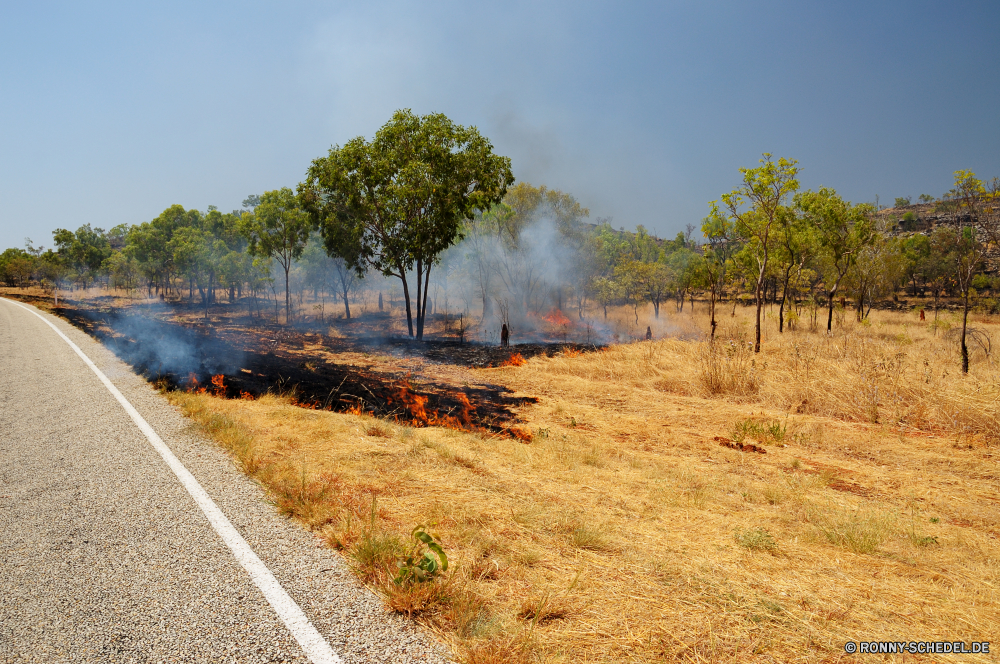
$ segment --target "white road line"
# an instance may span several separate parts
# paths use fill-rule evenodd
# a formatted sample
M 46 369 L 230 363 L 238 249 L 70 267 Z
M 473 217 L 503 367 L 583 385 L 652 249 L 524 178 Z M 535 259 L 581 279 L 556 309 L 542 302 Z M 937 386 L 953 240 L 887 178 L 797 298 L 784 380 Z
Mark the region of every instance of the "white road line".
M 147 422 L 84 352 L 50 321 L 37 312 L 16 301 L 6 300 L 33 314 L 52 328 L 85 362 L 117 400 L 167 464 L 204 513 L 214 529 L 228 546 L 312 662 L 316 664 L 342 664 L 342 660 L 312 624 L 302 610 L 282 587 L 278 581 L 195 478 L 177 458 Z

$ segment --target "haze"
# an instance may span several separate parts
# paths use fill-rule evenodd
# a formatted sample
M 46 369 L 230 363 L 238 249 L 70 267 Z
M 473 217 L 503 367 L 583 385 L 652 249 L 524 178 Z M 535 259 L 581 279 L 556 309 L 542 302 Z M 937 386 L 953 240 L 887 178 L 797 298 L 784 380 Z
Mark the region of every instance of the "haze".
M 955 169 L 970 168 L 984 177 L 1000 176 L 997 73 L 1000 6 L 996 2 L 793 3 L 661 2 L 639 3 L 497 3 L 490 8 L 461 3 L 230 3 L 153 6 L 128 3 L 10 5 L 0 28 L 0 248 L 23 246 L 25 236 L 50 247 L 52 229 L 89 223 L 104 228 L 147 221 L 168 206 L 237 208 L 248 194 L 299 183 L 310 160 L 357 135 L 371 136 L 398 108 L 444 112 L 456 122 L 478 126 L 512 162 L 517 179 L 572 192 L 594 217 L 612 217 L 614 227 L 642 225 L 667 237 L 705 216 L 708 202 L 737 184 L 739 166 L 753 166 L 763 151 L 800 160 L 803 187 L 832 186 L 854 201 L 944 193 Z

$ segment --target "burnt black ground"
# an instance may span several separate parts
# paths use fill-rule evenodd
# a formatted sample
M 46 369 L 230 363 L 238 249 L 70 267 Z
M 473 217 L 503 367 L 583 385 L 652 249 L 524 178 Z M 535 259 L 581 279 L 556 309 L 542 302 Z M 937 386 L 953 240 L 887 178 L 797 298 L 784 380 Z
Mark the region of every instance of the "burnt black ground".
M 371 334 L 372 324 L 379 326 L 378 314 L 343 326 L 348 331 L 357 326 L 357 337 L 331 338 L 307 326 L 291 327 L 259 324 L 244 327 L 231 324 L 217 327 L 199 322 L 178 323 L 171 318 L 187 309 L 173 306 L 118 308 L 105 305 L 85 306 L 74 303 L 52 309 L 50 300 L 44 302 L 47 308 L 98 339 L 138 373 L 168 389 L 191 389 L 194 384 L 210 387 L 211 376 L 224 375 L 225 397 L 256 396 L 269 392 L 294 394 L 297 402 L 305 406 L 338 411 L 357 410 L 421 426 L 429 421 L 413 405 L 415 396 L 421 399 L 431 421 L 453 418 L 453 424 L 499 432 L 518 421 L 514 408 L 537 401 L 533 397 L 515 396 L 502 386 L 483 384 L 457 386 L 422 376 L 418 382 L 411 379 L 406 370 L 388 371 L 344 363 L 311 362 L 302 346 L 316 343 L 331 352 L 374 353 L 402 358 L 421 358 L 433 363 L 472 367 L 499 366 L 516 354 L 526 359 L 539 355 L 551 356 L 568 348 L 586 352 L 597 347 L 574 343 L 516 343 L 507 348 L 447 339 L 415 340 Z

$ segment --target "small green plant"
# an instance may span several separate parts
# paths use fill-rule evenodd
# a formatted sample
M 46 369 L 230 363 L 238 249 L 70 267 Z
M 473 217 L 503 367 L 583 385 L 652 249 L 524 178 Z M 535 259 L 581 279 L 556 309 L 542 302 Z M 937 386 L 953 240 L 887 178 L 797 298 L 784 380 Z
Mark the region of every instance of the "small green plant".
M 931 517 L 930 520 L 931 523 L 939 523 L 940 520 L 939 517 Z
M 751 550 L 774 551 L 777 549 L 777 543 L 773 536 L 767 531 L 760 527 L 743 530 L 736 528 L 734 532 L 734 537 L 738 545 Z
M 550 428 L 537 428 L 537 437 L 541 439 L 545 439 L 549 438 L 550 432 Z
M 876 554 L 884 541 L 892 534 L 895 526 L 892 514 L 870 510 L 854 510 L 830 509 L 813 511 L 809 518 L 820 530 L 829 542 L 861 554 Z
M 403 559 L 397 562 L 399 572 L 394 581 L 397 585 L 405 585 L 430 581 L 448 569 L 448 559 L 438 539 L 426 530 L 425 526 L 417 525 L 411 535 L 415 543 L 409 554 Z
M 909 533 L 909 537 L 913 545 L 922 547 L 939 544 L 938 540 L 936 536 L 928 536 L 922 535 L 917 532 L 916 525 L 918 514 L 918 510 L 915 505 L 911 503 L 910 509 L 911 513 L 911 520 Z M 937 518 L 932 518 L 931 521 L 936 522 Z
M 911 533 L 911 542 L 916 546 L 928 546 L 934 544 L 939 544 L 938 540 L 936 536 L 917 536 Z
M 745 419 L 736 423 L 731 431 L 731 437 L 734 442 L 743 443 L 748 439 L 756 441 L 762 444 L 777 443 L 783 441 L 787 432 L 787 423 L 777 421 L 763 422 L 751 419 Z
M 358 572 L 365 581 L 384 581 L 390 573 L 388 570 L 393 560 L 399 556 L 402 546 L 396 537 L 380 531 L 377 525 L 378 512 L 377 505 L 377 498 L 373 494 L 368 522 L 362 532 L 360 540 L 356 543 L 351 552 Z

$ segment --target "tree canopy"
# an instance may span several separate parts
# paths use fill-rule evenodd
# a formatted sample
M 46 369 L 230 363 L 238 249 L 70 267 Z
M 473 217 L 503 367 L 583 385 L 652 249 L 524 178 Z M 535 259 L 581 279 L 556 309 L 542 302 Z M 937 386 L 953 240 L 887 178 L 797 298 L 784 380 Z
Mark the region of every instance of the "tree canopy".
M 362 136 L 330 149 L 328 156 L 314 160 L 299 190 L 300 197 L 324 236 L 329 251 L 350 261 L 353 267 L 372 269 L 401 280 L 405 299 L 409 334 L 422 339 L 430 272 L 442 252 L 460 238 L 463 221 L 499 202 L 513 180 L 509 158 L 493 154 L 492 144 L 473 127 L 458 126 L 441 113 L 419 116 L 402 109 L 367 142 Z M 408 272 L 416 270 L 416 331 L 414 327 Z

